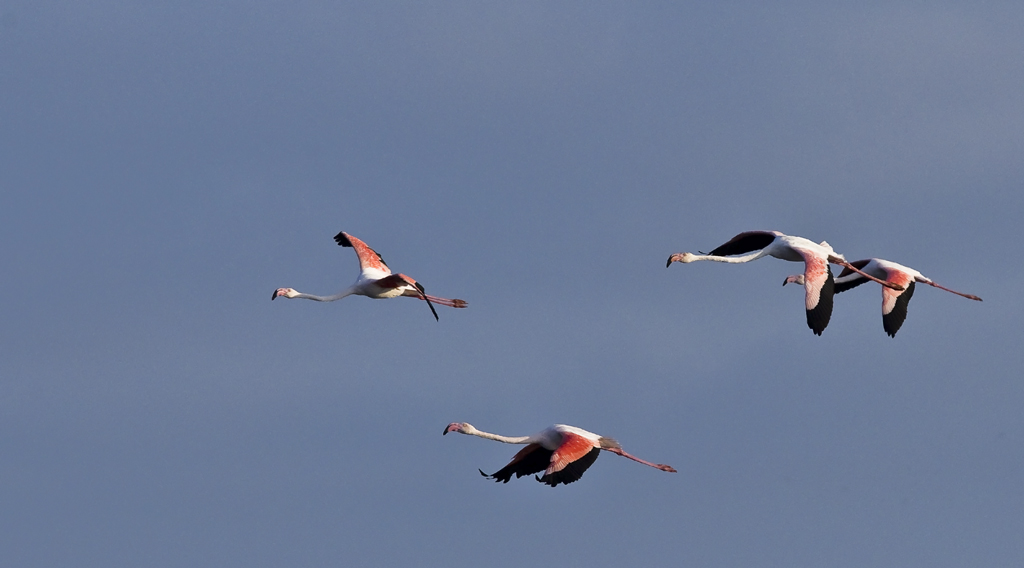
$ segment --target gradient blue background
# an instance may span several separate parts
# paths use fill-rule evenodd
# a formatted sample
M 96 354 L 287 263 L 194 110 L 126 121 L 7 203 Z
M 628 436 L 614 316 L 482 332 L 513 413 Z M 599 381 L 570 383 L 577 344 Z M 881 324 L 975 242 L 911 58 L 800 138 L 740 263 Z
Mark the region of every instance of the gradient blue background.
M 0 1 L 0 563 L 6 566 L 617 566 L 940 567 L 1024 565 L 1024 334 L 1020 253 L 1024 211 L 1024 11 L 1018 3 L 886 3 L 839 8 L 810 3 L 614 3 L 64 2 Z M 773 229 L 828 242 L 852 260 L 876 255 L 912 266 L 944 285 L 982 296 L 981 304 L 921 285 L 898 337 L 883 334 L 878 287 L 867 285 L 838 297 L 831 325 L 819 339 L 806 328 L 800 290 L 780 285 L 800 265 L 769 259 L 746 265 L 663 265 L 670 252 L 709 250 L 742 230 Z M 496 486 L 476 473 L 500 468 L 517 448 L 440 431 L 453 420 L 507 435 L 526 435 L 559 421 L 617 438 L 628 452 L 678 468 L 670 475 L 606 454 L 574 485 L 552 489 L 527 479 Z M 277 286 L 329 295 L 355 281 L 356 257 L 330 240 L 340 229 L 360 237 L 434 294 L 468 300 L 467 310 L 440 309 L 437 323 L 421 301 L 350 298 L 333 304 L 269 299 Z

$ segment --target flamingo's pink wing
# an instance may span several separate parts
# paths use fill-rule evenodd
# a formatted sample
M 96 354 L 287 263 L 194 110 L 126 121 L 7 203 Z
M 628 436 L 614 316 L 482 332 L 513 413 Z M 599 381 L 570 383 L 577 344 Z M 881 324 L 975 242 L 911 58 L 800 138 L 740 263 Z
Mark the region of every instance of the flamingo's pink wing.
M 886 281 L 903 286 L 905 290 L 895 290 L 882 286 L 882 298 L 883 328 L 890 337 L 894 337 L 906 319 L 908 305 L 914 291 L 915 277 L 898 270 L 887 270 L 887 276 Z
M 365 272 L 367 268 L 375 269 L 388 274 L 392 273 L 381 256 L 364 242 L 357 238 L 344 232 L 340 232 L 334 238 L 338 245 L 345 247 L 350 247 L 354 249 L 357 255 L 360 265 L 360 269 Z
M 579 479 L 583 474 L 596 460 L 601 450 L 593 442 L 577 434 L 569 432 L 562 432 L 563 441 L 551 456 L 549 465 L 540 481 L 553 487 L 560 483 L 572 483 Z
M 801 251 L 805 261 L 805 306 L 808 325 L 816 335 L 821 335 L 829 323 L 833 307 L 834 281 L 827 259 L 823 258 Z

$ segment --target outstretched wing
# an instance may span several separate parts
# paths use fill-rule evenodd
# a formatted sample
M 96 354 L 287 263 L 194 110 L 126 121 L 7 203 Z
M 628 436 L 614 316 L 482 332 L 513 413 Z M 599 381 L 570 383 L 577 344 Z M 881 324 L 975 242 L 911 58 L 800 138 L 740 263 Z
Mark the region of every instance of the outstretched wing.
M 596 460 L 600 452 L 600 448 L 595 446 L 593 442 L 577 434 L 570 432 L 562 432 L 562 442 L 552 454 L 544 475 L 537 480 L 553 487 L 561 483 L 567 484 L 577 481 L 583 474 Z
M 778 235 L 778 232 L 760 231 L 749 231 L 738 234 L 726 243 L 714 249 L 708 254 L 714 256 L 726 256 L 742 254 L 763 249 L 773 242 Z
M 538 443 L 531 443 L 519 451 L 506 466 L 493 474 L 489 475 L 480 470 L 481 475 L 502 483 L 507 483 L 514 473 L 517 478 L 537 473 L 546 469 L 549 465 L 553 451 L 546 449 Z
M 845 266 L 835 281 L 835 293 L 841 293 L 856 287 L 868 281 L 868 279 L 859 273 L 856 272 Z M 870 262 L 870 259 L 865 259 L 852 262 L 850 264 L 860 270 L 864 270 L 866 265 Z
M 365 272 L 368 268 L 381 271 L 385 274 L 391 274 L 390 270 L 379 253 L 378 253 L 361 240 L 344 232 L 340 232 L 333 238 L 339 246 L 354 248 L 360 264 L 361 271 Z
M 883 328 L 890 337 L 894 337 L 906 319 L 909 302 L 914 292 L 915 282 L 913 277 L 902 272 L 893 270 L 889 272 L 889 277 L 885 280 L 904 286 L 904 290 L 897 291 L 886 287 L 882 287 L 883 300 L 882 304 L 883 320 Z
M 821 335 L 829 323 L 833 307 L 833 299 L 835 282 L 827 260 L 810 254 L 804 254 L 805 264 L 805 304 L 807 324 L 816 335 Z

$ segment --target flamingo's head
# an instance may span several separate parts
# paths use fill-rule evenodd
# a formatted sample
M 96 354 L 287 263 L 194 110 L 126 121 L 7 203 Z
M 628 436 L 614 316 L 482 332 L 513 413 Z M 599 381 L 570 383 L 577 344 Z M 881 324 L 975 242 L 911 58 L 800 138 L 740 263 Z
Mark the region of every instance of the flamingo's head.
M 476 429 L 469 423 L 465 423 L 453 422 L 448 425 L 443 432 L 443 436 L 450 432 L 468 433 Z
M 668 260 L 666 267 L 670 266 L 672 262 L 688 263 L 693 262 L 695 257 L 692 253 L 686 252 L 681 253 L 676 253 L 671 255 Z
M 801 286 L 805 284 L 805 278 L 803 274 L 798 274 L 796 275 L 791 275 L 786 278 L 783 283 L 783 287 L 784 286 L 791 283 L 797 284 Z
M 276 299 L 276 297 L 283 296 L 287 298 L 293 298 L 299 294 L 296 290 L 289 288 L 279 288 L 272 294 L 272 300 Z

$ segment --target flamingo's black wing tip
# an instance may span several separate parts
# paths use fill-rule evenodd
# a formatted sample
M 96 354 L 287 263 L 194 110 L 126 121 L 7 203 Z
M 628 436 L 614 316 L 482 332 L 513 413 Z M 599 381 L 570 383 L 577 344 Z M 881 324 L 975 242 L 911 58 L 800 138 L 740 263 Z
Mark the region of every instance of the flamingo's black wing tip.
M 439 317 L 430 299 L 426 296 L 424 287 L 418 282 L 416 282 L 415 286 L 419 291 L 423 298 L 427 303 L 431 311 L 434 316 L 436 321 L 439 321 Z

